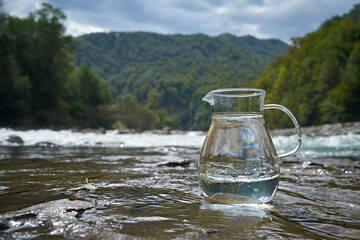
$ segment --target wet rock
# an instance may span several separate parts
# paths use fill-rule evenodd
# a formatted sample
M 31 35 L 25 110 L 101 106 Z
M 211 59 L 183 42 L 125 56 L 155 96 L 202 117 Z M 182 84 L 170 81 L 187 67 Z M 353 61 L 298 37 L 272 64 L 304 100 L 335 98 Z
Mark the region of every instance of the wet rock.
M 193 164 L 194 160 L 192 159 L 185 159 L 181 161 L 171 161 L 157 165 L 160 167 L 189 167 L 192 162 Z
M 89 209 L 94 208 L 94 204 L 85 201 L 72 199 L 59 199 L 61 200 L 57 200 L 43 203 L 32 206 L 13 212 L 14 215 L 13 218 L 18 218 L 18 219 L 26 217 L 35 217 L 40 213 L 48 213 L 52 212 L 59 213 L 66 213 L 75 211 L 76 212 L 80 214 Z
M 138 131 L 135 129 L 131 129 L 123 128 L 119 128 L 121 129 L 117 129 L 119 135 L 120 134 L 124 134 L 135 133 Z
M 8 224 L 4 222 L 0 222 L 0 231 L 2 231 L 6 230 L 10 228 Z
M 0 191 L 4 190 L 9 188 L 10 187 L 2 186 L 0 184 Z
M 342 170 L 338 167 L 333 165 L 328 167 L 329 171 L 341 172 L 340 171 Z
M 186 131 L 174 129 L 175 130 L 171 130 L 171 134 L 182 134 L 180 135 L 186 134 Z
M 223 233 L 225 231 L 215 229 L 211 229 L 209 230 L 203 230 L 203 232 L 210 236 L 211 235 L 219 233 Z
M 57 226 L 60 222 L 60 224 L 66 224 L 70 219 L 74 219 L 75 221 L 82 216 L 85 211 L 96 208 L 92 203 L 84 201 L 72 199 L 60 199 L 35 205 L 16 211 L 5 213 L 1 215 L 0 224 L 0 231 L 8 231 L 14 228 L 25 227 L 32 227 L 36 226 L 41 225 L 46 228 L 54 226 L 54 222 Z
M 169 128 L 171 127 L 164 127 L 163 129 L 159 129 L 145 130 L 143 131 L 139 129 L 133 129 L 121 128 L 117 129 L 118 134 L 126 134 L 139 133 L 144 132 L 142 133 L 160 134 L 160 135 L 167 134 L 185 134 L 188 132 L 186 131 L 174 129 Z
M 26 220 L 36 218 L 37 215 L 33 213 L 25 213 L 27 214 L 22 214 L 14 216 L 13 219 L 14 220 L 18 221 L 21 220 Z
M 169 127 L 164 127 L 162 130 L 163 134 L 170 134 L 171 132 L 171 128 Z
M 72 188 L 67 191 L 74 192 L 83 192 L 81 191 L 86 192 L 90 192 L 91 190 L 85 187 L 75 187 L 77 188 Z
M 203 229 L 197 234 L 199 235 L 195 238 L 203 239 L 205 238 L 209 238 L 216 237 L 212 235 L 226 233 L 222 230 L 214 229 Z
M 96 129 L 89 128 L 85 128 L 80 130 L 75 128 L 71 129 L 73 133 L 74 132 L 89 133 L 95 133 L 104 134 L 106 133 L 106 129 L 101 127 Z
M 144 131 L 145 132 L 151 133 L 154 134 L 171 134 L 172 132 L 171 128 L 169 127 L 165 127 L 161 129 L 155 129 Z
M 19 136 L 15 135 L 10 135 L 6 141 L 12 143 L 23 144 L 24 142 Z
M 174 129 L 172 129 L 169 127 L 165 127 L 162 129 L 156 129 L 144 131 L 144 132 L 148 133 L 157 134 L 163 135 L 164 134 L 186 134 L 186 131 Z

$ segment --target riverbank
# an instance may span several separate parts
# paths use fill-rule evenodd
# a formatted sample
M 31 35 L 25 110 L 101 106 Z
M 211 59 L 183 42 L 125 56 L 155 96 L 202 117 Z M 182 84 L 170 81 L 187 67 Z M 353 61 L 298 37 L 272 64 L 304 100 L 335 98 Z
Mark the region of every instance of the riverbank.
M 319 125 L 315 126 L 301 127 L 301 131 L 303 135 L 312 136 L 310 137 L 317 136 L 325 136 L 340 135 L 344 135 L 350 133 L 356 134 L 360 134 L 360 122 L 352 122 L 348 123 L 343 123 L 327 124 Z M 160 134 L 186 134 L 187 131 L 167 128 L 162 129 L 146 130 L 145 133 Z M 273 136 L 290 136 L 296 134 L 296 128 L 286 128 L 284 129 L 278 129 L 270 130 L 270 134 Z M 133 129 L 117 129 L 119 134 L 135 133 L 139 131 Z M 94 130 L 94 132 L 102 132 L 98 130 Z M 85 132 L 89 131 L 89 129 L 86 129 Z M 203 133 L 206 134 L 206 131 Z
M 323 136 L 342 135 L 350 133 L 356 134 L 360 134 L 360 122 L 352 122 L 348 123 L 343 123 L 327 124 L 319 125 L 315 126 L 301 127 L 302 134 L 309 136 Z M 145 130 L 143 131 L 135 129 L 128 129 L 124 128 L 115 130 L 120 134 L 148 133 L 157 134 L 186 134 L 188 131 L 176 129 L 171 129 L 168 127 L 161 129 Z M 296 128 L 286 128 L 284 129 L 278 129 L 270 130 L 270 134 L 273 136 L 290 136 L 296 134 Z M 91 133 L 101 133 L 105 134 L 107 130 L 103 128 L 94 129 L 86 128 L 84 129 L 71 129 L 72 132 Z M 206 131 L 203 132 L 206 134 Z
M 360 134 L 360 122 L 353 122 L 349 123 L 345 123 L 327 124 L 322 125 L 305 127 L 301 127 L 301 130 L 303 135 L 312 136 L 325 136 L 340 135 L 344 135 L 350 133 L 356 134 Z M 296 134 L 296 129 L 294 128 L 289 128 L 287 129 L 280 129 L 270 130 L 270 134 L 273 136 L 290 136 Z
M 342 135 L 350 133 L 356 134 L 360 134 L 360 122 L 351 122 L 347 123 L 343 123 L 327 124 L 319 125 L 315 126 L 301 127 L 302 134 L 309 136 L 323 136 Z M 148 130 L 143 131 L 135 129 L 128 129 L 124 128 L 115 130 L 120 134 L 138 133 L 142 132 L 144 133 L 161 134 L 186 134 L 188 131 L 176 129 L 170 129 L 168 126 L 162 129 L 158 129 Z M 296 128 L 285 128 L 283 129 L 278 129 L 270 130 L 270 134 L 273 136 L 290 136 L 296 134 Z M 86 128 L 84 129 L 71 129 L 72 132 L 91 133 L 101 133 L 105 134 L 107 130 L 103 128 L 94 129 Z M 203 133 L 206 134 L 206 131 Z

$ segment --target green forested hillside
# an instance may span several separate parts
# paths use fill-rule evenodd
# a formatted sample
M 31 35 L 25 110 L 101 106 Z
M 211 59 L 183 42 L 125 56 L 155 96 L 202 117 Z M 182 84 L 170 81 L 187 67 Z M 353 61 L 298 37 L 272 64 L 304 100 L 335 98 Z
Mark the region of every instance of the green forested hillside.
M 279 103 L 290 108 L 299 121 L 301 125 L 317 125 L 315 124 L 360 120 L 360 5 L 356 5 L 351 12 L 341 17 L 337 16 L 323 23 L 317 31 L 310 33 L 303 37 L 293 39 L 292 45 L 288 47 L 288 53 L 277 57 L 259 79 L 250 84 L 254 87 L 267 89 L 267 102 Z M 274 126 L 291 126 L 290 122 L 285 115 L 278 114 L 273 111 L 269 115 L 269 119 Z
M 114 32 L 110 33 L 97 33 L 85 35 L 77 38 L 75 54 L 77 66 L 86 65 L 103 79 L 110 86 L 113 96 L 125 105 L 130 98 L 131 104 L 144 106 L 152 112 L 155 118 L 153 127 L 162 127 L 166 125 L 188 129 L 204 129 L 208 127 L 210 114 L 207 107 L 201 100 L 202 96 L 208 91 L 215 88 L 234 87 L 244 87 L 252 80 L 256 79 L 274 57 L 286 51 L 286 44 L 278 40 L 259 40 L 251 36 L 237 37 L 229 34 L 225 34 L 215 37 L 210 37 L 202 34 L 188 35 L 164 35 L 144 32 L 120 33 Z

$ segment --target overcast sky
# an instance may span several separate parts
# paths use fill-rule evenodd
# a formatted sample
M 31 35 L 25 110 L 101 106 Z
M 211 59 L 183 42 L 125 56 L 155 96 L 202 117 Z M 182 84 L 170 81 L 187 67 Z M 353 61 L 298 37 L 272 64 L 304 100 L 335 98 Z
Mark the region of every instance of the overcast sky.
M 53 5 L 61 9 L 68 16 L 65 24 L 67 28 L 67 33 L 76 36 L 86 33 L 104 31 L 144 31 L 168 34 L 179 33 L 183 34 L 202 33 L 213 36 L 225 33 L 229 33 L 239 36 L 252 35 L 258 38 L 277 38 L 289 43 L 290 38 L 294 37 L 303 36 L 307 33 L 316 30 L 322 22 L 336 15 L 341 15 L 351 10 L 354 4 L 360 3 L 360 0 L 46 0 Z M 24 17 L 41 5 L 42 0 L 4 0 L 4 10 L 12 15 Z

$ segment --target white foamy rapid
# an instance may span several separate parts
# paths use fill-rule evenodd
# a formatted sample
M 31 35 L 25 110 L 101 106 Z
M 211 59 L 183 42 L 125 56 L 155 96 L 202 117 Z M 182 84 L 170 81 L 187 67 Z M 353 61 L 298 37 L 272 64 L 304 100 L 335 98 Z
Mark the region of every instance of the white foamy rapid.
M 120 134 L 115 130 L 106 131 L 104 134 L 98 133 L 89 133 L 73 132 L 70 130 L 55 131 L 46 129 L 40 130 L 17 131 L 3 127 L 0 131 L 0 145 L 17 145 L 6 140 L 10 137 L 8 136 L 14 135 L 18 136 L 25 142 L 21 145 L 29 146 L 38 144 L 49 143 L 62 146 L 93 146 L 116 147 L 151 147 L 170 146 L 193 147 L 199 147 L 206 136 L 201 132 L 187 132 L 184 134 L 156 134 L 148 132 L 128 134 Z
M 360 157 L 360 134 L 355 134 L 349 133 L 344 135 L 324 136 L 310 137 L 303 134 L 302 145 L 299 151 L 296 155 L 301 157 L 316 158 L 323 158 L 330 157 L 328 158 L 345 157 Z M 296 135 L 286 137 L 288 136 L 278 136 L 273 138 L 274 144 L 276 148 L 278 153 L 281 154 L 292 149 L 296 144 L 298 140 Z
M 39 144 L 50 143 L 56 145 L 68 147 L 75 146 L 90 146 L 113 147 L 154 147 L 173 146 L 182 147 L 201 148 L 205 137 L 205 133 L 193 131 L 182 134 L 157 134 L 148 132 L 129 134 L 120 134 L 115 130 L 108 131 L 104 134 L 96 133 L 87 133 L 73 132 L 69 130 L 54 131 L 45 129 L 41 130 L 18 131 L 6 128 L 0 128 L 0 146 L 19 145 L 7 141 L 10 135 L 15 135 L 20 137 L 25 142 L 21 145 L 27 146 L 31 146 Z M 322 157 L 360 157 L 360 134 L 350 134 L 324 137 L 313 137 L 303 136 L 303 144 L 296 156 L 314 158 Z M 281 154 L 292 149 L 296 144 L 298 138 L 294 135 L 289 137 L 283 136 L 273 137 L 273 141 L 278 153 Z

